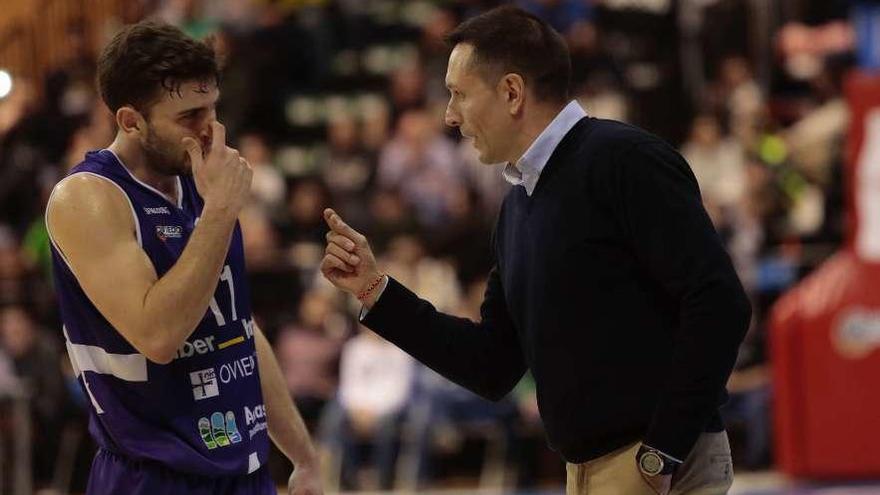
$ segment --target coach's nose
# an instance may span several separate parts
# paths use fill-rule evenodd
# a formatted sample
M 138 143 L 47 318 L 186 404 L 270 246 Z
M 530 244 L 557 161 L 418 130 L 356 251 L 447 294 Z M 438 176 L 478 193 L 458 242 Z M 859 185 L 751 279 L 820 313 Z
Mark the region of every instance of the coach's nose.
M 451 102 L 447 106 L 446 111 L 444 117 L 445 124 L 450 127 L 459 127 L 461 123 L 461 119 L 459 114 L 453 108 Z

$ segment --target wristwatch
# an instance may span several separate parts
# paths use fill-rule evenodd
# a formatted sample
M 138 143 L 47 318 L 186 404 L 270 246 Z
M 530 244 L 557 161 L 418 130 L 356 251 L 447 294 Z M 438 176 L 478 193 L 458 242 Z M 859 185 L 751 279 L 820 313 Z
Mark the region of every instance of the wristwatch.
M 652 477 L 673 474 L 677 468 L 681 465 L 681 462 L 657 450 L 642 444 L 636 456 L 639 469 L 643 475 Z

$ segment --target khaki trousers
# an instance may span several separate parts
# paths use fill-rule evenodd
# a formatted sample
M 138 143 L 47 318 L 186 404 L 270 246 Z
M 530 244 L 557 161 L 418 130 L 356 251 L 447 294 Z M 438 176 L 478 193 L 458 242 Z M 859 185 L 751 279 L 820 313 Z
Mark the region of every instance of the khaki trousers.
M 635 456 L 641 444 L 637 442 L 601 457 L 581 464 L 567 464 L 567 484 L 566 495 L 657 495 L 653 488 L 644 481 L 638 469 Z M 727 434 L 723 432 L 702 434 L 689 455 L 673 477 L 670 495 L 723 495 L 727 493 L 733 481 L 733 468 Z

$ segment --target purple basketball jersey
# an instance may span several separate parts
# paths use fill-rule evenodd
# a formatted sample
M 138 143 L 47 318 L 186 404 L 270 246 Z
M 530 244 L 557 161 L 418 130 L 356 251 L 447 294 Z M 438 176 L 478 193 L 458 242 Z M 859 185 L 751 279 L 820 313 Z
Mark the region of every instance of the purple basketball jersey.
M 217 287 L 206 314 L 169 365 L 161 365 L 147 360 L 104 318 L 83 291 L 57 246 L 52 244 L 55 283 L 71 362 L 91 405 L 89 430 L 102 448 L 133 460 L 155 461 L 176 471 L 210 477 L 249 474 L 267 462 L 268 434 L 253 337 L 253 327 L 240 227 L 236 225 Z M 170 270 L 182 253 L 202 211 L 203 203 L 190 176 L 178 176 L 177 205 L 157 190 L 133 177 L 111 150 L 92 151 L 69 174 L 93 174 L 111 182 L 128 198 L 139 242 L 160 277 Z M 106 284 L 113 284 L 113 273 L 107 273 Z

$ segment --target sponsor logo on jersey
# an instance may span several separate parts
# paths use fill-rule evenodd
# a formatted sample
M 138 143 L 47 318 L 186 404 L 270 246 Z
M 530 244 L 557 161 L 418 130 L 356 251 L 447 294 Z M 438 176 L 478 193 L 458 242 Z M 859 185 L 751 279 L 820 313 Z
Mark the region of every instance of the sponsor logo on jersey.
M 255 354 L 236 359 L 232 361 L 219 366 L 218 371 L 220 382 L 224 384 L 228 384 L 241 378 L 252 376 L 257 369 L 257 364 Z
M 156 232 L 157 236 L 160 240 L 164 241 L 170 238 L 181 238 L 183 234 L 183 227 L 174 225 L 166 226 L 156 225 Z
M 254 435 L 262 431 L 266 431 L 268 427 L 266 416 L 265 408 L 264 404 L 259 404 L 251 408 L 245 405 L 244 409 L 246 424 L 248 429 L 249 439 L 252 439 Z
M 253 338 L 254 328 L 253 320 L 245 318 L 241 320 L 243 327 L 244 335 L 240 335 L 215 343 L 215 336 L 210 336 L 203 338 L 199 338 L 184 342 L 177 352 L 176 359 L 187 358 L 197 355 L 204 355 L 215 351 L 220 350 L 242 343 Z
M 837 351 L 845 357 L 853 359 L 863 358 L 880 347 L 880 311 L 861 308 L 854 308 L 841 315 L 832 336 Z
M 246 422 L 246 426 L 250 426 L 256 422 L 263 420 L 265 420 L 266 415 L 265 412 L 265 404 L 258 404 L 252 408 L 244 405 L 244 410 Z
M 170 215 L 171 213 L 168 207 L 164 206 L 159 207 L 143 207 L 144 210 L 147 215 L 154 215 L 159 214 Z
M 231 346 L 236 345 L 245 341 L 245 338 L 242 336 L 238 336 L 229 339 L 218 344 L 218 349 L 224 349 Z
M 193 339 L 190 341 L 185 341 L 181 347 L 178 350 L 176 358 L 187 358 L 197 354 L 202 355 L 207 354 L 216 350 L 214 343 L 215 336 L 209 336 L 202 339 L 201 338 Z
M 216 374 L 214 368 L 209 368 L 196 371 L 190 373 L 190 378 L 192 386 L 194 399 L 197 401 L 202 400 L 220 395 Z
M 200 436 L 208 449 L 211 450 L 239 443 L 242 441 L 242 437 L 237 427 L 235 414 L 231 411 L 227 411 L 225 414 L 221 412 L 215 412 L 209 417 L 201 417 L 197 422 L 197 426 Z
M 190 379 L 193 391 L 194 400 L 199 401 L 220 395 L 220 384 L 228 384 L 241 378 L 253 376 L 257 368 L 256 358 L 255 353 L 248 356 L 242 357 L 220 365 L 219 367 L 213 367 L 195 371 L 190 373 Z
M 246 318 L 242 318 L 242 322 L 245 333 L 245 339 L 249 339 L 253 338 L 254 332 L 254 323 L 252 319 Z

